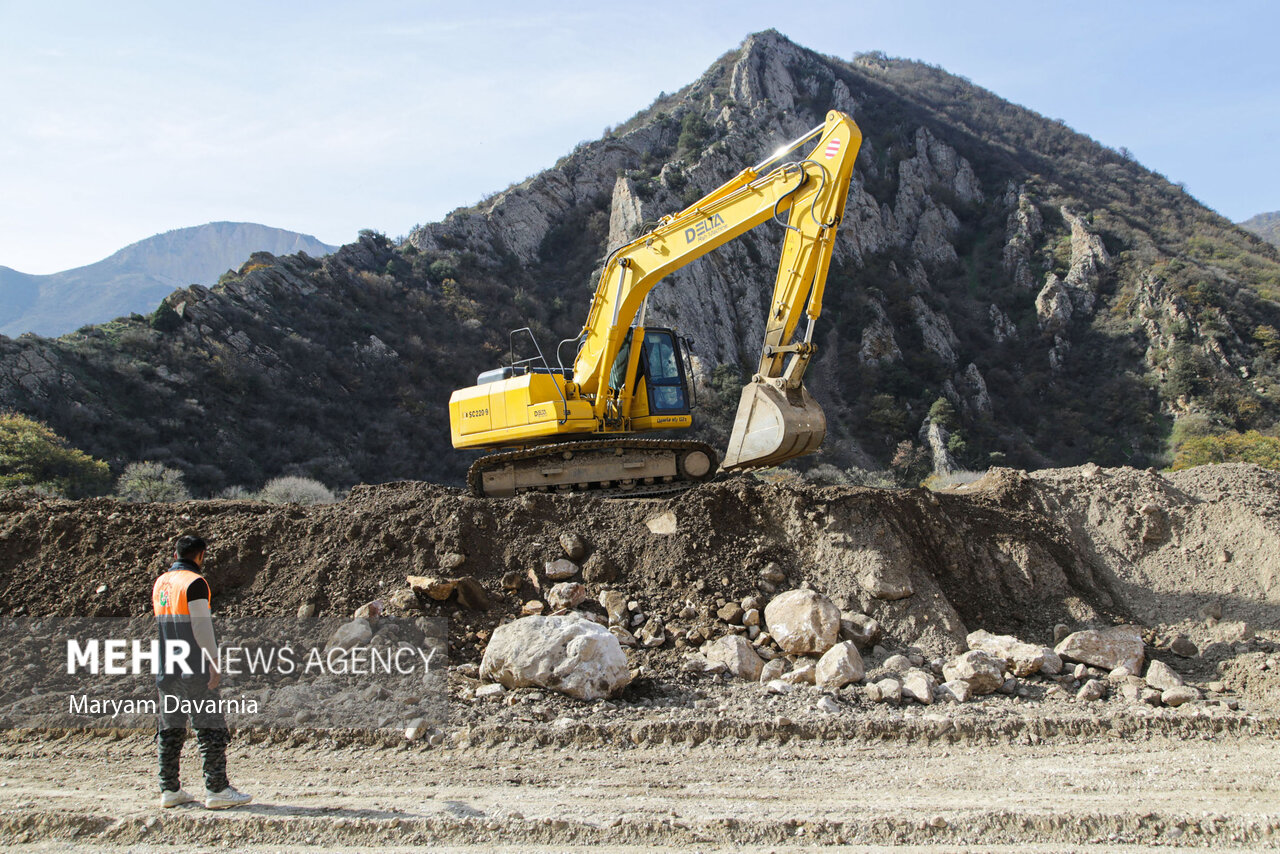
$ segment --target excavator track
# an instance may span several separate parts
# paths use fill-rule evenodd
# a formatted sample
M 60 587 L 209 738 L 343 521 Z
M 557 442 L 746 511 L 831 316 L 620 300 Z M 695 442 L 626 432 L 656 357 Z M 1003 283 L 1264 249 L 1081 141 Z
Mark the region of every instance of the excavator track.
M 708 444 L 692 441 L 647 439 L 596 439 L 552 444 L 491 454 L 477 460 L 468 470 L 467 481 L 472 494 L 481 497 L 508 497 L 528 492 L 568 494 L 585 493 L 601 497 L 644 497 L 682 492 L 715 476 L 718 460 L 717 452 Z

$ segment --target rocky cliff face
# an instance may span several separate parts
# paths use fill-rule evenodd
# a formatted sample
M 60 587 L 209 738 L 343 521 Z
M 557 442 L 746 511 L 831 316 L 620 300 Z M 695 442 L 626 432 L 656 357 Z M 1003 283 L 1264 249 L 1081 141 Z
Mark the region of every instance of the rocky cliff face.
M 808 385 L 829 414 L 830 439 L 814 462 L 880 467 L 906 444 L 965 469 L 998 461 L 1026 466 L 1085 462 L 1150 464 L 1160 459 L 1171 416 L 1197 412 L 1226 428 L 1271 427 L 1279 415 L 1280 256 L 1126 157 L 935 68 L 871 54 L 850 62 L 819 56 L 770 31 L 753 36 L 691 84 L 523 183 L 417 231 L 399 248 L 371 236 L 322 264 L 278 258 L 229 278 L 216 289 L 175 293 L 159 322 L 193 348 L 198 334 L 219 361 L 218 383 L 261 383 L 301 420 L 302 440 L 272 447 L 272 461 L 254 472 L 327 472 L 330 479 L 456 476 L 463 460 L 448 449 L 443 418 L 449 392 L 507 356 L 507 329 L 530 325 L 547 351 L 579 330 L 605 253 L 820 122 L 831 107 L 853 114 L 865 136 L 838 239 Z M 175 462 L 194 467 L 170 418 L 138 415 L 146 440 L 108 441 L 85 426 L 86 410 L 102 423 L 121 417 L 110 388 L 122 376 L 135 383 L 189 382 L 178 352 L 109 340 L 142 336 L 134 327 L 82 341 L 11 343 L 0 355 L 0 402 L 46 417 L 70 438 L 115 461 L 166 448 Z M 667 323 L 694 341 L 704 437 L 722 441 L 740 380 L 755 364 L 781 241 L 780 229 L 767 224 L 669 277 L 650 297 L 650 324 Z M 351 454 L 352 436 L 322 408 L 359 399 L 361 420 L 405 430 L 394 454 L 370 444 Z M 206 405 L 199 389 L 184 392 L 228 449 L 259 441 L 274 417 L 258 407 L 258 432 Z M 946 431 L 930 430 L 926 414 L 941 399 L 957 414 Z M 54 378 L 62 404 L 45 404 L 36 392 Z M 228 480 L 205 471 L 209 485 Z

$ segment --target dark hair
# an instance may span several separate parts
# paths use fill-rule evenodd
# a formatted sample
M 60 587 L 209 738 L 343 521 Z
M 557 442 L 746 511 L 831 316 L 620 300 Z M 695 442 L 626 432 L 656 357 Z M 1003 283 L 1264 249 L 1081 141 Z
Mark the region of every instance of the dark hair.
M 178 557 L 182 559 L 191 559 L 204 552 L 207 548 L 206 540 L 197 535 L 184 535 L 177 540 L 175 547 L 175 552 Z

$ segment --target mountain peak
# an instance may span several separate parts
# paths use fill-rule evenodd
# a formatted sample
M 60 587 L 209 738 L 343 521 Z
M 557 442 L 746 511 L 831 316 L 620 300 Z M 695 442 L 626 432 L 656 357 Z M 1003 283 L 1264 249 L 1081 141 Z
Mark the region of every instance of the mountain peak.
M 174 229 L 132 243 L 100 261 L 85 266 L 48 275 L 23 274 L 0 267 L 0 334 L 14 336 L 29 332 L 45 336 L 58 336 L 91 323 L 100 323 L 133 313 L 150 313 L 173 289 L 193 283 L 213 284 L 221 274 L 240 265 L 255 250 L 281 255 L 304 251 L 321 257 L 337 249 L 311 236 L 254 223 L 220 221 L 197 226 Z

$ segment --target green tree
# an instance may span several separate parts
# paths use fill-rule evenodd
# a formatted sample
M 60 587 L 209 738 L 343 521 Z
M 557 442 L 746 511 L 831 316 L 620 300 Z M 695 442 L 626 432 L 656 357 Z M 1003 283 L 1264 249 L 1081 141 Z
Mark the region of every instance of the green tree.
M 949 431 L 954 430 L 958 425 L 958 418 L 955 408 L 946 397 L 938 397 L 931 406 L 929 412 L 929 421 Z
M 68 497 L 76 498 L 103 493 L 111 483 L 108 465 L 73 447 L 45 424 L 16 413 L 0 413 L 0 488 L 30 487 Z
M 1267 468 L 1280 470 L 1280 438 L 1263 435 L 1256 430 L 1245 433 L 1227 433 L 1219 435 L 1193 437 L 1184 441 L 1178 449 L 1172 466 L 1172 470 L 1180 470 L 1206 464 L 1236 462 L 1252 463 Z
M 685 115 L 682 121 L 680 133 L 677 144 L 679 152 L 685 154 L 697 154 L 701 149 L 701 145 L 710 135 L 712 129 L 701 115 L 695 112 L 690 112 Z
M 1261 325 L 1254 332 L 1254 338 L 1258 343 L 1266 355 L 1272 358 L 1280 358 L 1280 334 L 1274 327 L 1267 325 Z
M 907 487 L 917 486 L 930 473 L 932 466 L 931 456 L 927 448 L 909 440 L 903 440 L 897 445 L 889 467 L 899 485 Z
M 125 500 L 144 503 L 157 502 L 172 502 L 188 500 L 190 496 L 180 471 L 151 461 L 129 463 L 117 482 L 116 494 Z

